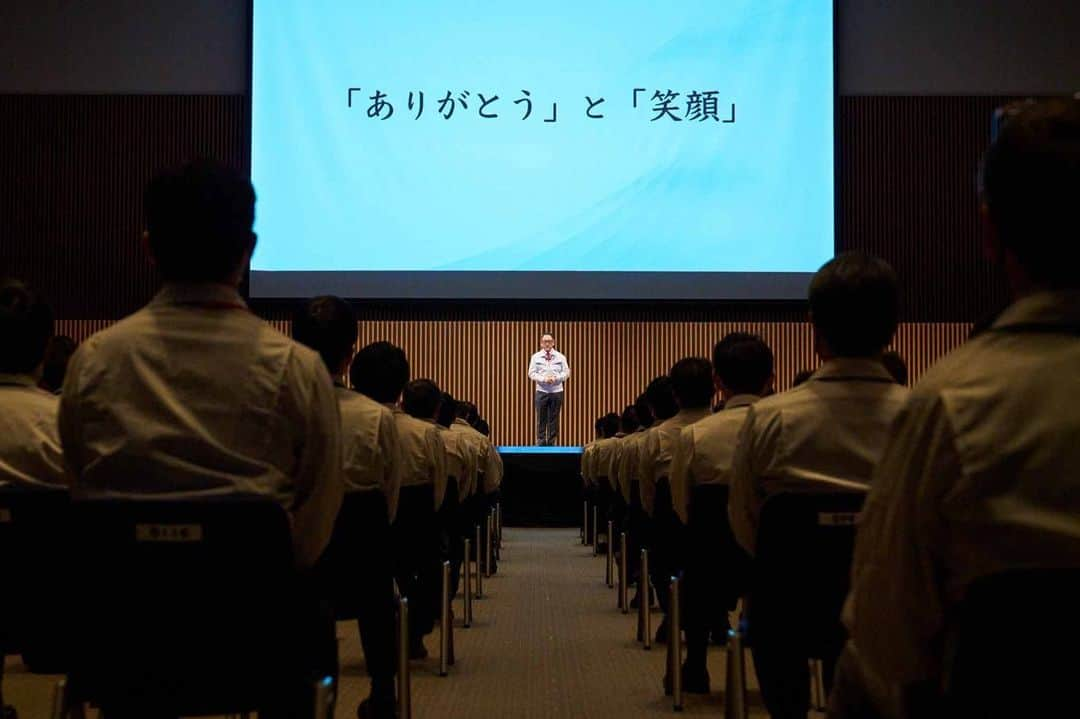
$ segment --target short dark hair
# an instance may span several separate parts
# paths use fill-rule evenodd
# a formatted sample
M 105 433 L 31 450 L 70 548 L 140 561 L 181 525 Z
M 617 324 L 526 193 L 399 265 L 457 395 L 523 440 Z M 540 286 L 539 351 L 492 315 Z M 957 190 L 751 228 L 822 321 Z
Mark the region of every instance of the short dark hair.
M 48 342 L 54 331 L 54 318 L 51 308 L 25 284 L 17 280 L 2 280 L 0 284 L 0 372 L 16 374 L 32 373 L 42 362 Z
M 702 357 L 688 357 L 677 361 L 670 371 L 671 385 L 672 391 L 681 409 L 696 409 L 710 407 L 715 391 L 713 379 L 713 369 L 709 360 Z
M 150 182 L 145 192 L 144 205 L 149 243 L 157 268 L 166 281 L 212 282 L 223 280 L 238 269 L 245 255 L 253 249 L 255 240 L 253 231 L 255 196 L 254 188 L 248 179 L 234 170 L 212 160 L 200 160 L 158 175 Z
M 1013 253 L 1027 274 L 1035 281 L 1053 287 L 1079 287 L 1080 282 L 1078 242 L 1075 238 L 1077 224 L 1076 215 L 1080 184 L 1080 99 L 1054 99 L 1023 106 L 1008 118 L 983 159 L 981 177 L 982 197 L 1001 243 Z
M 610 412 L 602 417 L 600 421 L 600 427 L 602 436 L 606 438 L 612 437 L 618 432 L 620 419 L 618 413 Z
M 908 370 L 906 362 L 900 354 L 893 349 L 884 353 L 881 358 L 882 363 L 891 376 L 893 377 L 897 384 L 903 385 L 907 385 L 908 379 Z
M 812 377 L 815 371 L 811 369 L 803 369 L 796 373 L 792 381 L 792 387 L 796 387 L 804 383 Z
M 77 346 L 75 340 L 65 335 L 54 335 L 48 340 L 44 354 L 41 384 L 50 391 L 57 392 L 62 388 L 68 364 Z
M 402 409 L 411 416 L 427 420 L 435 418 L 442 398 L 442 392 L 435 382 L 429 379 L 418 379 L 410 382 L 406 385 L 402 394 Z
M 672 391 L 672 384 L 668 375 L 662 375 L 653 379 L 646 388 L 645 398 L 651 410 L 655 420 L 665 420 L 676 415 L 679 409 Z
M 645 393 L 641 393 L 635 400 L 634 407 L 639 425 L 644 428 L 650 427 L 653 423 L 655 419 Z
M 832 353 L 840 357 L 869 357 L 879 354 L 891 341 L 898 323 L 898 281 L 895 273 L 889 264 L 878 258 L 859 252 L 850 252 L 839 255 L 822 266 L 813 277 L 809 291 L 809 303 L 813 325 Z
M 386 341 L 379 341 L 366 346 L 357 353 L 350 368 L 350 380 L 354 389 L 376 401 L 384 404 L 396 402 L 409 380 L 410 372 L 409 364 L 404 350 Z
M 350 305 L 341 298 L 333 296 L 321 296 L 312 299 L 295 313 L 292 323 L 292 335 L 295 340 L 318 352 L 326 365 L 330 373 L 336 374 L 353 351 L 358 335 L 356 316 Z
M 736 394 L 759 394 L 766 388 L 773 373 L 774 361 L 772 351 L 760 336 L 743 332 L 732 332 L 721 339 L 715 346 L 713 352 L 713 364 L 715 373 L 729 392 Z
M 620 417 L 620 431 L 626 434 L 633 433 L 640 425 L 635 405 L 632 404 L 625 407 Z
M 483 418 L 478 418 L 476 424 L 475 429 L 480 433 L 485 436 L 490 436 L 490 426 L 487 420 Z
M 443 392 L 441 398 L 438 415 L 436 419 L 438 424 L 448 428 L 452 425 L 456 415 L 457 400 L 448 392 Z

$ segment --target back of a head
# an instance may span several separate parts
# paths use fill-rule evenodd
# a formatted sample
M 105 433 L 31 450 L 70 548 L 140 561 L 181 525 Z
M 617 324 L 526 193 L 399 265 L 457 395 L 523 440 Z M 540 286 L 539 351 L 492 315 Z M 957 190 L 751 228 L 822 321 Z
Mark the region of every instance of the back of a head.
M 292 335 L 294 339 L 319 353 L 331 374 L 335 375 L 340 372 L 352 353 L 358 336 L 356 316 L 349 304 L 340 298 L 332 296 L 320 296 L 309 301 L 295 314 L 292 324 Z
M 634 408 L 639 426 L 643 428 L 647 428 L 651 426 L 655 419 L 648 401 L 646 394 L 642 393 L 635 399 Z
M 449 428 L 455 419 L 456 413 L 457 402 L 451 394 L 447 392 L 442 392 L 438 414 L 436 421 L 439 425 Z
M 32 374 L 43 361 L 47 345 L 54 330 L 54 319 L 50 307 L 24 284 L 16 280 L 2 280 L 0 284 L 0 373 L 21 374 Z
M 429 379 L 419 379 L 409 382 L 405 387 L 402 394 L 402 409 L 408 414 L 419 419 L 430 420 L 436 418 L 442 398 L 442 392 L 435 382 Z
M 68 364 L 77 346 L 76 342 L 72 338 L 65 335 L 55 335 L 49 339 L 44 355 L 41 384 L 51 392 L 58 392 L 63 384 Z
M 1032 282 L 1048 288 L 1080 288 L 1080 243 L 1076 240 L 1077 222 L 1076 208 L 1080 205 L 1080 99 L 1054 99 L 1025 106 L 1008 119 L 984 158 L 981 181 L 983 199 L 1001 245 L 1011 251 Z
M 884 353 L 881 358 L 882 363 L 898 385 L 906 386 L 908 382 L 908 370 L 906 362 L 900 354 L 893 349 Z
M 255 237 L 253 232 L 255 195 L 251 182 L 239 173 L 214 161 L 198 161 L 159 175 L 148 184 L 144 201 L 149 245 L 159 272 L 166 281 L 187 282 L 221 282 L 231 278 L 254 247 Z
M 616 413 L 612 412 L 603 416 L 600 421 L 601 435 L 606 438 L 614 437 L 619 432 L 620 416 Z
M 671 369 L 669 375 L 671 379 L 671 388 L 680 409 L 698 409 L 710 407 L 715 391 L 713 380 L 713 369 L 709 360 L 701 357 L 689 357 L 679 360 Z
M 895 273 L 889 264 L 878 258 L 859 252 L 851 252 L 839 255 L 822 266 L 814 276 L 809 289 L 809 302 L 812 321 L 820 340 L 824 341 L 832 355 L 840 357 L 873 357 L 879 355 L 892 339 L 898 323 L 898 282 Z
M 470 413 L 470 403 L 464 400 L 460 400 L 456 403 L 455 410 L 455 414 L 456 418 L 465 420 L 467 423 Z
M 625 434 L 630 434 L 637 430 L 640 425 L 635 405 L 632 404 L 625 407 L 620 417 L 620 431 Z
M 487 420 L 483 418 L 478 418 L 475 429 L 481 434 L 486 437 L 490 437 L 490 426 Z
M 806 382 L 814 374 L 814 370 L 808 369 L 803 369 L 796 373 L 792 381 L 792 387 L 796 387 Z
M 673 393 L 671 380 L 668 375 L 662 375 L 651 381 L 645 390 L 645 396 L 655 420 L 663 421 L 676 415 L 679 410 Z
M 350 380 L 354 389 L 380 403 L 389 404 L 397 401 L 409 380 L 410 372 L 408 361 L 404 351 L 400 348 L 386 341 L 380 341 L 368 345 L 360 350 L 355 357 L 350 368 Z
M 750 394 L 759 395 L 766 389 L 773 374 L 774 360 L 771 349 L 758 335 L 742 332 L 734 332 L 728 334 L 715 345 L 713 353 L 713 363 L 715 374 L 727 390 L 733 394 Z

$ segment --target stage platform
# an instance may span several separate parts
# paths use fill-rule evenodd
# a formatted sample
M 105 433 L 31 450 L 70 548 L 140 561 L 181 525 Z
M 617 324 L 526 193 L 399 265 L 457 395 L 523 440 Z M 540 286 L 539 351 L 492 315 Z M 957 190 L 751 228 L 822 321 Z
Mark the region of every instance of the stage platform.
M 503 461 L 505 473 L 501 488 L 501 499 L 504 524 L 508 526 L 529 527 L 579 527 L 582 515 L 582 500 L 580 470 L 582 447 L 500 446 L 498 450 Z

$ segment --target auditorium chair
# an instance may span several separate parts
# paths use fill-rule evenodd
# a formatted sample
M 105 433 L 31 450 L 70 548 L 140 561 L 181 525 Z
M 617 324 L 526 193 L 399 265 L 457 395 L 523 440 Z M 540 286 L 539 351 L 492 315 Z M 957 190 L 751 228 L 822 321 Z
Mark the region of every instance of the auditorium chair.
M 442 560 L 441 530 L 434 504 L 434 487 L 430 484 L 401 486 L 397 515 L 393 528 L 393 545 L 396 562 L 395 575 L 401 594 L 409 599 L 411 642 L 417 650 L 422 637 L 432 632 L 440 609 L 441 564 Z
M 788 689 L 806 696 L 808 705 L 811 690 L 809 660 L 820 660 L 821 675 L 815 683 L 823 685 L 818 704 L 822 703 L 831 684 L 836 661 L 846 638 L 840 619 L 842 607 L 848 592 L 857 518 L 865 499 L 865 491 L 836 493 L 794 492 L 777 494 L 768 498 L 762 507 L 750 580 L 750 592 L 747 610 L 748 639 L 757 663 L 762 647 L 781 650 L 790 664 L 792 676 L 797 678 L 797 685 Z M 768 706 L 772 689 L 762 682 L 762 692 Z
M 988 719 L 1012 719 L 1022 717 L 1077 716 L 1080 712 L 1080 698 L 1075 687 L 1080 668 L 1076 653 L 1080 640 L 1080 567 L 1053 569 L 1017 569 L 983 577 L 972 582 L 960 604 L 948 614 L 945 645 L 943 697 L 935 716 Z M 925 706 L 915 708 L 925 716 L 934 716 L 933 710 Z
M 67 594 L 72 623 L 73 652 L 67 682 L 66 706 L 57 715 L 87 701 L 102 707 L 107 716 L 192 716 L 249 712 L 288 701 L 320 703 L 321 719 L 332 702 L 333 683 L 329 676 L 317 680 L 306 690 L 295 682 L 306 674 L 332 673 L 336 658 L 332 617 L 318 613 L 313 578 L 295 570 L 290 520 L 282 506 L 264 497 L 236 496 L 197 501 L 79 499 L 71 504 L 72 589 Z M 326 670 L 322 672 L 298 658 L 317 653 Z
M 712 632 L 714 636 L 726 638 L 729 627 L 728 612 L 734 609 L 739 598 L 746 593 L 750 566 L 749 558 L 736 541 L 731 529 L 727 510 L 729 486 L 721 484 L 703 484 L 693 486 L 691 490 L 685 543 L 683 597 L 687 627 Z

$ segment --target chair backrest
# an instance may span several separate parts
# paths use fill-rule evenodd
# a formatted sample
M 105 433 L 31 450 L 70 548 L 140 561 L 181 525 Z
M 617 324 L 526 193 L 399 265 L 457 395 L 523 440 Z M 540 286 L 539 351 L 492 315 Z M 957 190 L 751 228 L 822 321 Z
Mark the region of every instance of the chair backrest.
M 365 584 L 371 581 L 374 574 L 389 572 L 390 561 L 385 548 L 391 546 L 391 537 L 387 503 L 384 493 L 380 490 L 346 492 L 336 520 L 331 541 L 319 563 L 320 580 L 328 593 L 338 619 L 356 618 L 360 612 L 360 602 Z
M 67 638 L 62 619 L 66 615 L 69 587 L 68 582 L 67 534 L 71 496 L 66 488 L 8 484 L 0 486 L 0 588 L 0 653 L 20 651 L 33 671 L 55 672 L 62 669 Z
M 275 688 L 273 684 L 294 651 L 290 626 L 297 614 L 301 584 L 294 566 L 290 521 L 283 507 L 267 498 L 242 496 L 199 501 L 89 499 L 73 501 L 71 533 L 79 600 L 73 603 L 77 647 L 71 680 L 79 695 L 106 705 L 143 706 L 178 714 L 226 713 L 256 708 Z
M 1075 568 L 1014 570 L 981 578 L 971 584 L 961 603 L 948 613 L 944 687 L 948 716 L 969 717 L 1074 716 L 1080 703 L 1075 686 L 1080 670 L 1076 649 L 1080 642 L 1080 567 Z
M 782 621 L 785 625 L 783 631 L 804 642 L 811 656 L 818 656 L 824 644 L 833 649 L 842 636 L 840 613 L 849 588 L 857 518 L 865 499 L 865 492 L 845 493 L 779 493 L 767 499 L 762 508 L 757 536 L 753 570 L 752 606 L 769 616 L 771 622 Z

